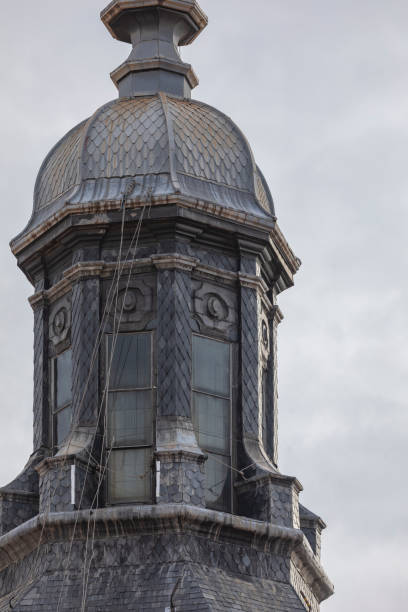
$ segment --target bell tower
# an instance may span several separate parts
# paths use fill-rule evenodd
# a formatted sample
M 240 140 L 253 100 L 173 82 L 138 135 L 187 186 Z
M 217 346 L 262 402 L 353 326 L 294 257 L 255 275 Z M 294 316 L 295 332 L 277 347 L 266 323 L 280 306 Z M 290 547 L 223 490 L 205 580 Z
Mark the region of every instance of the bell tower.
M 10 244 L 18 264 L 33 286 L 34 340 L 34 423 L 33 452 L 23 472 L 0 492 L 0 602 L 20 611 L 104 610 L 215 611 L 320 610 L 320 603 L 332 594 L 332 586 L 320 565 L 321 519 L 298 503 L 302 487 L 297 478 L 282 474 L 278 465 L 277 332 L 283 316 L 278 305 L 279 294 L 291 286 L 300 264 L 278 226 L 272 195 L 245 137 L 229 117 L 211 106 L 191 99 L 191 92 L 198 82 L 192 67 L 182 61 L 177 47 L 191 43 L 207 25 L 207 18 L 195 0 L 114 0 L 101 12 L 102 21 L 114 37 L 133 46 L 129 57 L 111 76 L 120 94 L 67 133 L 44 159 L 35 186 L 33 214 L 27 226 Z

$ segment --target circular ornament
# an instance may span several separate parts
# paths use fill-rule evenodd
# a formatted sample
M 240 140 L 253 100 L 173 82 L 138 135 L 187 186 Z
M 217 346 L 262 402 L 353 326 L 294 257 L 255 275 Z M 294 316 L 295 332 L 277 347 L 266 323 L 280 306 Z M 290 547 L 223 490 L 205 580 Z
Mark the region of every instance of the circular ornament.
M 209 295 L 207 302 L 207 312 L 210 317 L 215 320 L 220 321 L 225 320 L 228 316 L 228 307 L 224 300 L 220 296 L 214 295 Z
M 136 310 L 137 306 L 137 299 L 136 292 L 132 290 L 123 291 L 118 304 L 118 308 L 119 312 L 123 307 L 123 312 L 130 313 Z
M 61 336 L 65 330 L 67 325 L 68 315 L 66 308 L 60 308 L 55 315 L 53 321 L 52 326 L 54 333 L 57 337 Z

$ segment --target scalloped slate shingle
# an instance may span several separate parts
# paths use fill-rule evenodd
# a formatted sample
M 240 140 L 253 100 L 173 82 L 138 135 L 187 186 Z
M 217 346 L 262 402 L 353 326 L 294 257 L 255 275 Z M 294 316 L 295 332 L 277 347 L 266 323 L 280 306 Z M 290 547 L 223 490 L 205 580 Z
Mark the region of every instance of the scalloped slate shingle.
M 102 200 L 120 200 L 130 178 L 137 179 L 132 197 L 144 196 L 149 188 L 154 196 L 183 195 L 264 217 L 274 214 L 272 198 L 256 165 L 250 148 L 245 138 L 237 127 L 229 118 L 212 107 L 196 101 L 179 99 L 160 94 L 153 96 L 117 99 L 103 106 L 89 119 L 72 130 L 57 144 L 44 161 L 37 180 L 34 201 L 34 216 L 30 223 L 29 229 L 70 204 L 85 204 Z
M 305 608 L 290 585 L 271 580 L 267 580 L 238 575 L 217 569 L 212 569 L 194 564 L 187 566 L 180 563 L 167 565 L 147 565 L 143 567 L 113 567 L 98 571 L 90 576 L 86 606 L 87 612 L 122 612 L 126 610 L 136 612 L 164 612 L 173 602 L 175 611 L 186 612 L 304 612 Z M 15 612 L 56 612 L 63 578 L 60 574 L 44 574 L 37 582 L 18 594 L 12 600 Z M 66 575 L 60 612 L 78 612 L 81 608 L 83 575 L 79 572 Z M 10 595 L 6 600 L 0 601 L 0 611 L 9 609 Z

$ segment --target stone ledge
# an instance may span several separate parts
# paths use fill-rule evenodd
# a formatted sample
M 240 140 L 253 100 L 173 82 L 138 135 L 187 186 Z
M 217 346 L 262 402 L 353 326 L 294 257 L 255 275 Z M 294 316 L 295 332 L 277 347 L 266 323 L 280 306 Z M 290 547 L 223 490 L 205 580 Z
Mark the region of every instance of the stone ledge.
M 314 555 L 304 535 L 300 530 L 278 526 L 263 522 L 186 505 L 169 504 L 160 506 L 138 506 L 112 507 L 90 511 L 53 513 L 40 515 L 28 521 L 0 538 L 0 572 L 11 564 L 22 560 L 36 548 L 40 542 L 46 543 L 71 538 L 74 532 L 76 539 L 82 539 L 86 537 L 88 522 L 91 516 L 96 526 L 96 537 L 117 537 L 148 531 L 150 533 L 168 531 L 172 530 L 178 533 L 183 530 L 193 533 L 217 533 L 217 539 L 226 538 L 243 541 L 248 545 L 282 555 L 291 555 L 295 560 L 296 565 L 306 571 L 308 583 L 312 585 L 320 602 L 333 594 L 333 587 Z

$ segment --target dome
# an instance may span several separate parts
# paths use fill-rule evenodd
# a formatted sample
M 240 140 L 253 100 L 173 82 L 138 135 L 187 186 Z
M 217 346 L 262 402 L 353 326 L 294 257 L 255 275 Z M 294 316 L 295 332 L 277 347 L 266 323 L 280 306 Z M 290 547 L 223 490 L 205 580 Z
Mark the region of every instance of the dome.
M 273 200 L 262 174 L 255 164 L 251 150 L 243 134 L 228 117 L 208 105 L 192 100 L 176 98 L 161 93 L 149 96 L 117 99 L 101 107 L 94 115 L 71 130 L 51 151 L 41 167 L 36 184 L 34 198 L 34 214 L 29 226 L 34 227 L 65 207 L 120 200 L 131 179 L 135 185 L 129 199 L 146 196 L 161 199 L 176 195 L 225 207 L 262 217 L 274 216 Z

